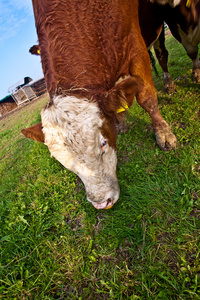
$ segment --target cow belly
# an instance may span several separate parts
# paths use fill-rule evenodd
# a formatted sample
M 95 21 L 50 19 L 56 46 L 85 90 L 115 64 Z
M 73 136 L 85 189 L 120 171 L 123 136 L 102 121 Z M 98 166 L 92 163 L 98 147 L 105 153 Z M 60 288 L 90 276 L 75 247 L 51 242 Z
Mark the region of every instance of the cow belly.
M 192 27 L 190 27 L 187 35 L 181 28 L 179 24 L 178 27 L 178 31 L 181 38 L 181 42 L 185 48 L 185 49 L 189 49 L 187 51 L 188 53 L 190 48 L 192 49 L 197 46 L 200 42 L 200 19 L 198 23 L 198 25 L 194 28 L 196 29 L 192 29 Z

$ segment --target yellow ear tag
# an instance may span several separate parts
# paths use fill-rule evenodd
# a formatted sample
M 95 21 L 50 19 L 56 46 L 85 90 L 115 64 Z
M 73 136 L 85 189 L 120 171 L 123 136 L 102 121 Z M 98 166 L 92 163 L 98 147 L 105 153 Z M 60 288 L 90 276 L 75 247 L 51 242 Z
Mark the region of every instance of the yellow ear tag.
M 128 106 L 126 102 L 127 101 L 121 101 L 122 107 L 121 105 L 117 111 L 117 113 L 119 113 L 124 111 L 129 108 L 128 107 Z
M 37 53 L 39 56 L 40 54 L 40 50 L 38 48 Z
M 186 5 L 186 6 L 188 9 L 191 5 L 191 0 L 187 0 Z

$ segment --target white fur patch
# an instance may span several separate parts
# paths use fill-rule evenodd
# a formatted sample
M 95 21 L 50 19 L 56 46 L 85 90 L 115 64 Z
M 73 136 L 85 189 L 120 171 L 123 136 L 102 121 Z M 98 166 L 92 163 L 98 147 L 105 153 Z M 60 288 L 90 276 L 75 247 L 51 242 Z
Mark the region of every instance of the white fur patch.
M 170 6 L 174 7 L 180 4 L 181 0 L 150 0 L 150 2 L 155 3 L 157 3 L 161 5 L 170 4 Z
M 100 113 L 97 104 L 86 99 L 79 99 L 75 97 L 69 96 L 64 97 L 60 96 L 56 96 L 53 100 L 53 104 L 42 110 L 41 115 L 42 118 L 43 132 L 45 136 L 45 143 L 48 147 L 51 154 L 53 156 L 62 164 L 67 168 L 77 174 L 82 180 L 85 186 L 88 200 L 94 204 L 101 203 L 100 207 L 107 207 L 107 201 L 115 203 L 119 196 L 119 188 L 116 173 L 116 168 L 117 162 L 116 155 L 116 151 L 108 145 L 106 147 L 106 151 L 102 154 L 101 147 L 101 141 L 102 137 L 101 132 L 103 121 L 100 117 Z
M 175 7 L 180 4 L 181 0 L 169 0 L 170 5 L 173 7 Z

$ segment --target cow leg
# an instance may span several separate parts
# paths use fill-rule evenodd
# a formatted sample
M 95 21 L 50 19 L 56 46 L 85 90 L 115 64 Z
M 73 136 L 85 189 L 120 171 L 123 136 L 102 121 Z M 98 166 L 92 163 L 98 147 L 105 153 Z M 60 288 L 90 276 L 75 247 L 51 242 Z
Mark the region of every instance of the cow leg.
M 155 133 L 157 142 L 159 146 L 162 150 L 167 151 L 176 148 L 177 144 L 177 140 L 175 136 L 172 132 L 169 125 L 167 123 L 163 118 L 159 111 L 158 106 L 158 102 L 156 93 L 152 79 L 151 72 L 149 57 L 148 52 L 144 50 L 141 54 L 141 59 L 139 68 L 135 65 L 136 68 L 133 69 L 133 74 L 131 75 L 136 75 L 140 77 L 141 81 L 138 93 L 136 95 L 136 99 L 140 106 L 148 112 L 152 120 L 153 126 Z
M 198 47 L 193 48 L 194 50 L 194 52 L 193 53 L 189 52 L 187 52 L 188 55 L 191 59 L 193 64 L 192 77 L 194 82 L 196 83 L 200 82 L 200 62 L 198 56 Z
M 175 88 L 174 85 L 171 75 L 169 73 L 167 64 L 168 60 L 168 52 L 165 46 L 165 38 L 164 25 L 161 33 L 158 39 L 155 41 L 154 46 L 155 53 L 159 63 L 162 69 L 163 73 L 163 79 L 164 87 L 167 93 L 171 94 L 173 93 Z
M 200 64 L 198 56 L 194 61 L 193 59 L 193 69 L 192 73 L 193 81 L 197 83 L 199 83 L 200 81 Z
M 181 43 L 185 49 L 187 54 L 192 61 L 193 65 L 192 75 L 193 79 L 193 81 L 197 83 L 200 82 L 200 64 L 198 56 L 198 44 L 192 44 L 190 36 L 185 34 L 180 28 L 179 28 L 178 32 L 180 37 L 180 39 L 178 39 Z
M 156 94 L 151 90 L 153 89 L 147 89 L 137 96 L 137 100 L 141 107 L 143 107 L 149 114 L 152 120 L 152 121 L 157 143 L 162 150 L 167 151 L 171 150 L 176 148 L 177 144 L 177 140 L 175 136 L 172 132 L 169 125 L 167 123 L 163 118 L 159 111 L 158 107 L 158 103 Z

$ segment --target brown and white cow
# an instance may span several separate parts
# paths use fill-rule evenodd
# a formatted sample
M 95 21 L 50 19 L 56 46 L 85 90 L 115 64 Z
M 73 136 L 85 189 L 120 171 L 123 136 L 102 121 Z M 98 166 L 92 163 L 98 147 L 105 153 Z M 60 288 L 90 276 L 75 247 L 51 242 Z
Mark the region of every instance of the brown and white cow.
M 164 28 L 161 33 L 162 23 L 166 22 L 169 27 L 172 34 L 184 47 L 193 64 L 193 80 L 196 82 L 200 82 L 200 64 L 198 56 L 198 45 L 200 42 L 200 0 L 139 0 L 140 6 L 140 24 L 142 33 L 146 44 L 149 49 L 154 42 L 154 47 L 156 55 L 163 71 L 163 78 L 165 89 L 170 93 L 174 91 L 174 86 L 173 81 L 167 67 L 168 56 L 168 52 L 165 46 Z M 159 37 L 160 31 L 161 35 Z
M 47 87 L 51 99 L 41 113 L 42 122 L 21 131 L 25 136 L 45 143 L 53 156 L 67 168 L 77 174 L 82 180 L 85 186 L 87 198 L 96 209 L 109 208 L 119 199 L 119 187 L 116 172 L 117 159 L 116 152 L 117 131 L 116 126 L 117 112 L 120 107 L 126 105 L 131 106 L 135 96 L 140 105 L 148 112 L 152 120 L 157 142 L 161 149 L 168 150 L 175 148 L 177 143 L 176 138 L 171 131 L 169 125 L 165 122 L 158 109 L 157 97 L 152 81 L 149 57 L 145 44 L 140 32 L 138 16 L 138 0 L 109 0 L 105 1 L 93 0 L 32 0 L 36 26 L 40 48 L 41 60 Z

